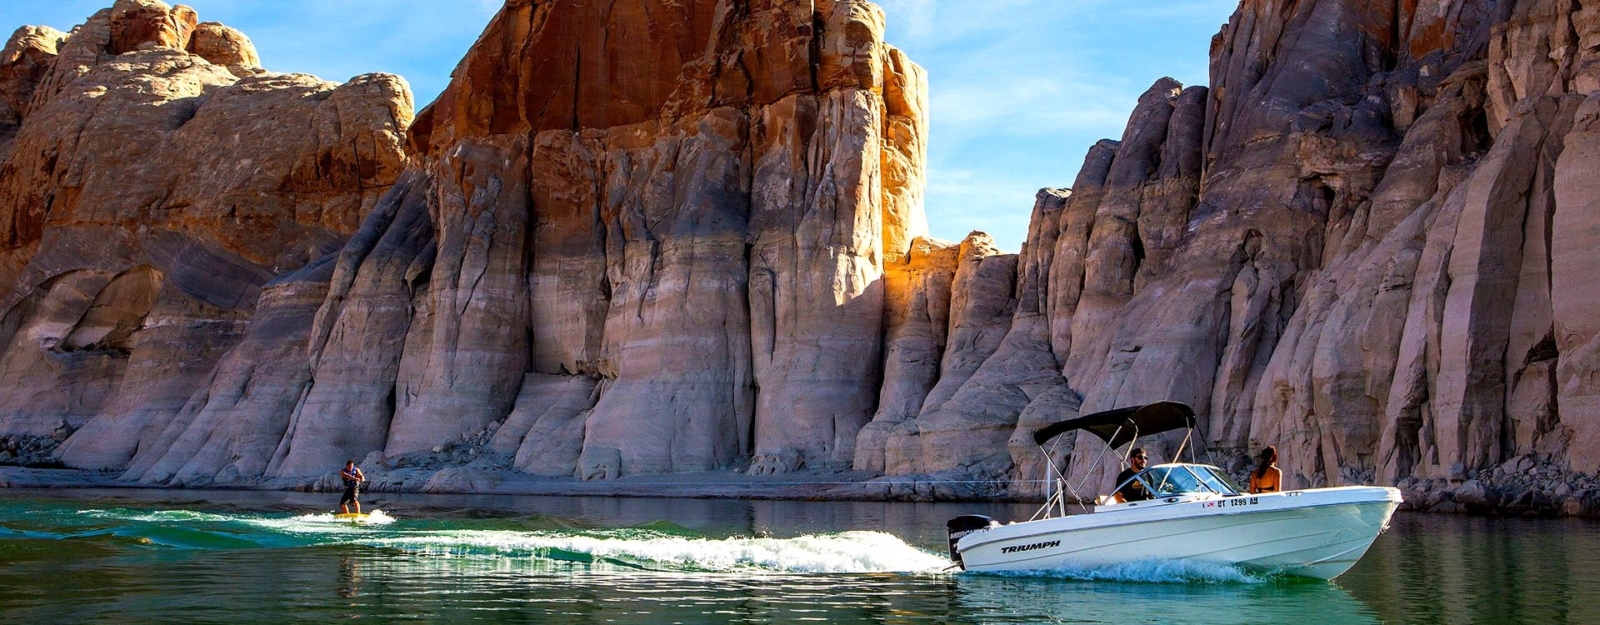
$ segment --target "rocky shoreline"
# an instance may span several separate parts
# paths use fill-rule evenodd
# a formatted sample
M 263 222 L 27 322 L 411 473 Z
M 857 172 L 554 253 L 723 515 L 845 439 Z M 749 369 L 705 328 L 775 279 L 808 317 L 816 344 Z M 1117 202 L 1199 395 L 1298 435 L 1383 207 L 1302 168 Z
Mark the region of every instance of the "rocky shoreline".
M 1500 465 L 1493 470 L 1468 472 L 1463 479 L 1402 480 L 1398 486 L 1405 494 L 1408 509 L 1447 513 L 1498 514 L 1547 517 L 1552 516 L 1600 517 L 1600 477 L 1565 471 L 1547 459 L 1533 456 L 1520 456 Z
M 490 427 L 425 450 L 389 457 L 374 451 L 359 461 L 368 476 L 368 492 L 389 493 L 764 499 L 830 501 L 959 502 L 1041 503 L 1038 485 L 1017 483 L 1008 471 L 983 471 L 970 468 L 923 475 L 888 475 L 874 471 L 819 469 L 769 475 L 750 470 L 748 463 L 708 472 L 627 476 L 594 480 L 534 475 L 515 469 L 513 455 L 495 451 L 492 444 L 497 427 Z M 1396 485 L 1404 495 L 1403 511 L 1499 516 L 1600 518 L 1600 476 L 1569 472 L 1547 457 L 1524 454 L 1486 471 L 1461 471 L 1449 478 L 1431 479 L 1404 478 Z M 0 488 L 174 488 L 125 479 L 121 472 L 66 469 L 56 458 L 56 450 L 72 431 L 64 425 L 51 435 L 0 437 Z M 310 479 L 261 478 L 187 483 L 177 488 L 338 492 L 342 487 L 335 469 Z M 1246 483 L 1249 464 L 1241 457 L 1217 463 L 1229 467 L 1236 481 Z

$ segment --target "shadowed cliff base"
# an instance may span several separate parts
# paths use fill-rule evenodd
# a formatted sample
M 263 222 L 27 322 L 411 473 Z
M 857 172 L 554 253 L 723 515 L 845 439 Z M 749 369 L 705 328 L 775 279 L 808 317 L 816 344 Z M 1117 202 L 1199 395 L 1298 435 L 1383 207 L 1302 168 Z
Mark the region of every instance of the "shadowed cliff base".
M 627 476 L 603 481 L 538 476 L 526 472 L 458 467 L 430 469 L 412 467 L 403 469 L 367 471 L 374 487 L 366 493 L 478 494 L 824 501 L 999 502 L 1043 503 L 1036 497 L 1018 496 L 1015 482 L 981 478 L 968 472 L 885 478 L 875 472 L 802 470 L 779 475 L 756 475 L 741 467 L 700 473 Z M 1400 510 L 1465 513 L 1494 516 L 1551 517 L 1600 517 L 1600 499 L 1588 496 L 1557 499 L 1536 494 L 1539 480 L 1517 478 L 1513 464 L 1489 481 L 1474 481 L 1457 487 L 1424 492 L 1421 498 L 1403 503 Z M 161 488 L 118 479 L 116 474 L 57 468 L 31 468 L 0 466 L 0 488 Z M 227 489 L 292 491 L 326 493 L 330 507 L 343 487 L 332 474 L 312 482 L 280 480 L 231 485 Z M 1577 485 L 1580 492 L 1600 487 L 1600 479 L 1580 478 Z
M 1587 45 L 1600 23 L 1585 3 L 1455 0 L 1403 3 L 1245 1 L 1214 40 L 1209 88 L 1160 79 L 1138 100 L 1123 136 L 1094 145 L 1071 188 L 1040 191 L 1022 253 L 1002 255 L 982 232 L 956 244 L 928 239 L 921 207 L 929 110 L 926 73 L 883 39 L 883 13 L 864 0 L 647 2 L 604 10 L 577 0 L 509 0 L 461 63 L 440 99 L 416 115 L 403 80 L 375 73 L 340 85 L 262 69 L 246 35 L 155 0 L 120 0 L 69 33 L 26 26 L 0 52 L 0 381 L 0 463 L 72 466 L 124 484 L 288 489 L 326 483 L 345 459 L 361 461 L 386 489 L 432 492 L 555 487 L 619 493 L 647 483 L 781 484 L 786 476 L 845 476 L 820 498 L 1039 499 L 1045 464 L 1027 433 L 1042 423 L 1151 400 L 1183 400 L 1201 415 L 1201 454 L 1242 475 L 1254 450 L 1276 444 L 1289 488 L 1362 483 L 1397 484 L 1416 509 L 1593 515 L 1600 497 L 1596 277 L 1600 190 L 1592 188 L 1600 69 Z M 1103 490 L 1116 467 L 1069 439 L 1051 453 L 1093 492 Z M 1145 442 L 1161 460 L 1176 441 Z

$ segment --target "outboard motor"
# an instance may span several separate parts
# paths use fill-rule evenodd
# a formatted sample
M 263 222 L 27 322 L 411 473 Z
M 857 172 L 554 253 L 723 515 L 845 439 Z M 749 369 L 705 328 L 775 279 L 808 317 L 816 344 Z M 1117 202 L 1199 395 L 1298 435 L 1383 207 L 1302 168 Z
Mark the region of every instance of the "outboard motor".
M 964 515 L 952 519 L 947 522 L 947 528 L 949 536 L 949 549 L 951 557 L 957 564 L 965 568 L 964 563 L 956 545 L 959 539 L 973 532 L 987 529 L 1000 525 L 990 517 L 979 515 Z

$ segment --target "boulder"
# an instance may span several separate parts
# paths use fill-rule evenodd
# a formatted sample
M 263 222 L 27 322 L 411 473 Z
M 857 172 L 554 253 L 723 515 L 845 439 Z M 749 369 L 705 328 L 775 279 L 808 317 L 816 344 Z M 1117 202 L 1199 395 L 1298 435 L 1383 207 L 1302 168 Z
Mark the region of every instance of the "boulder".
M 188 51 L 214 64 L 223 66 L 236 76 L 242 78 L 264 71 L 253 43 L 244 33 L 222 24 L 214 22 L 205 22 L 195 26 L 187 46 Z
M 1468 480 L 1450 491 L 1451 496 L 1454 501 L 1467 506 L 1481 509 L 1495 506 L 1499 501 L 1499 496 L 1477 480 Z

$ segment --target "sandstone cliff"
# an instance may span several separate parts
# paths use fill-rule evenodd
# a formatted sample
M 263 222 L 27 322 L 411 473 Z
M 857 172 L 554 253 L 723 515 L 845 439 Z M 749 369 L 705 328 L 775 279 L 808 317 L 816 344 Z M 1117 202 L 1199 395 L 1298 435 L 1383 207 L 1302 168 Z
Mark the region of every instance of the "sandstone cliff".
M 1204 451 L 1238 471 L 1261 445 L 1277 444 L 1290 485 L 1400 484 L 1418 507 L 1452 510 L 1492 507 L 1594 513 L 1596 504 L 1595 346 L 1593 252 L 1596 196 L 1585 175 L 1600 87 L 1589 41 L 1600 34 L 1599 8 L 1580 3 L 1450 0 L 1380 4 L 1334 0 L 1287 4 L 1246 0 L 1214 41 L 1210 90 L 1159 81 L 1141 99 L 1121 141 L 1094 147 L 1063 210 L 1042 195 L 1021 263 L 1049 267 L 1044 307 L 1029 307 L 1029 275 L 1018 276 L 1020 303 L 1005 342 L 936 414 L 922 413 L 913 427 L 960 420 L 970 446 L 924 443 L 918 471 L 989 463 L 1000 432 L 1045 411 L 1058 417 L 1162 399 L 1185 400 L 1201 413 Z M 1097 491 L 1114 467 L 1083 447 L 1070 454 L 1072 474 Z M 1010 477 L 1025 480 L 1041 475 L 1020 435 Z M 1046 346 L 1054 355 L 1061 376 L 1054 380 L 1029 364 Z M 1008 401 L 994 389 L 1017 389 L 1030 401 Z M 1024 480 L 1012 492 L 1038 492 Z M 1154 441 L 1159 456 L 1175 446 Z
M 71 33 L 24 27 L 0 54 L 0 277 L 11 287 L 0 304 L 0 457 L 121 471 L 122 478 L 160 484 L 307 484 L 347 458 L 365 459 L 391 488 L 468 489 L 495 470 L 587 479 L 733 468 L 756 474 L 848 467 L 890 476 L 855 493 L 913 497 L 1038 496 L 1044 466 L 1028 430 L 1079 413 L 1168 398 L 1188 402 L 1202 414 L 1201 451 L 1237 471 L 1260 445 L 1278 445 L 1289 484 L 1399 483 L 1418 507 L 1598 511 L 1600 323 L 1592 274 L 1600 197 L 1589 174 L 1600 151 L 1600 69 L 1589 41 L 1600 35 L 1600 9 L 1581 2 L 1471 0 L 1244 2 L 1214 41 L 1210 88 L 1159 80 L 1139 99 L 1122 138 L 1093 145 L 1071 189 L 1040 191 L 1023 251 L 1004 255 L 980 232 L 957 245 L 927 239 L 921 209 L 928 112 L 925 72 L 883 40 L 883 14 L 863 0 L 648 2 L 606 8 L 575 0 L 510 0 L 458 67 L 448 90 L 413 121 L 403 82 L 369 75 L 341 86 L 263 70 L 245 35 L 152 0 L 122 0 Z M 1050 452 L 1095 491 L 1114 467 L 1069 438 Z M 405 470 L 456 467 L 412 483 Z M 1162 456 L 1175 441 L 1146 441 Z
M 0 209 L 0 281 L 9 286 L 0 297 L 0 429 L 13 439 L 78 433 L 57 451 L 70 466 L 119 469 L 158 440 L 198 389 L 218 375 L 217 364 L 252 328 L 253 313 L 270 279 L 337 250 L 398 174 L 406 159 L 401 142 L 412 115 L 409 91 L 399 77 L 370 74 L 339 86 L 309 76 L 264 72 L 247 37 L 220 24 L 199 23 L 194 11 L 149 0 L 123 0 L 67 34 L 44 28 L 21 28 L 0 55 Z M 234 385 L 252 385 L 248 375 Z
M 851 465 L 857 436 L 879 402 L 886 316 L 945 315 L 943 299 L 913 311 L 904 289 L 887 303 L 885 282 L 911 284 L 911 262 L 955 248 L 921 239 L 927 88 L 922 70 L 882 40 L 883 13 L 865 1 L 651 3 L 610 8 L 580 1 L 509 1 L 458 68 L 450 88 L 413 123 L 402 85 L 389 77 L 361 77 L 342 87 L 264 71 L 243 35 L 158 2 L 123 0 L 70 34 L 21 30 L 5 55 L 6 115 L 11 227 L 7 279 L 14 279 L 0 411 L 12 436 L 71 436 L 55 453 L 68 466 L 122 470 L 124 479 L 164 484 L 248 484 L 318 476 L 350 456 L 404 464 L 481 434 L 484 467 L 588 478 L 746 466 L 755 473 Z M 63 127 L 97 111 L 120 127 L 72 132 L 79 163 L 57 155 Z M 117 191 L 52 172 L 70 169 L 92 178 L 133 180 Z M 94 227 L 126 230 L 127 243 L 108 252 Z M 39 363 L 66 360 L 88 348 L 97 358 L 69 369 Z M 925 371 L 899 401 L 917 401 L 933 379 Z M 159 85 L 124 97 L 114 87 L 136 80 Z

